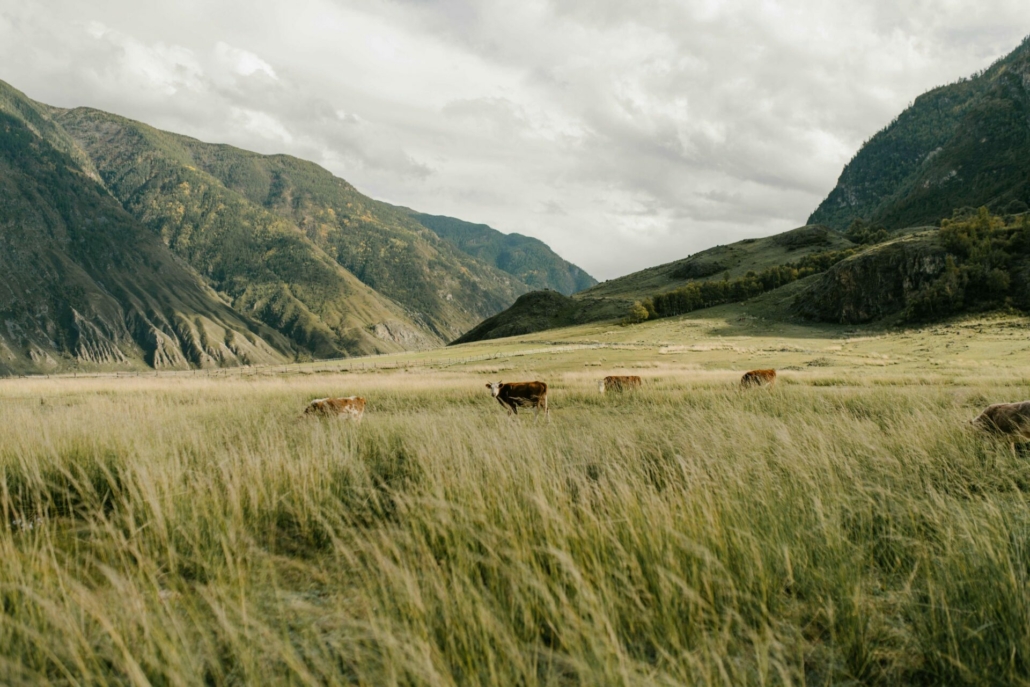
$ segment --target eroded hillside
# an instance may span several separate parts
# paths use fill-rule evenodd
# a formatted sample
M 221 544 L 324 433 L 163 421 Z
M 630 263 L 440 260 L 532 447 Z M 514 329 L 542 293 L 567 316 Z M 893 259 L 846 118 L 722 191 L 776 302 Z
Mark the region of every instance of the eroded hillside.
M 160 369 L 277 362 L 292 356 L 291 343 L 271 329 L 234 311 L 118 204 L 94 178 L 95 172 L 81 163 L 85 156 L 66 153 L 73 149 L 47 115 L 13 89 L 0 87 L 0 278 L 0 373 L 55 370 L 72 366 L 86 367 L 148 365 Z

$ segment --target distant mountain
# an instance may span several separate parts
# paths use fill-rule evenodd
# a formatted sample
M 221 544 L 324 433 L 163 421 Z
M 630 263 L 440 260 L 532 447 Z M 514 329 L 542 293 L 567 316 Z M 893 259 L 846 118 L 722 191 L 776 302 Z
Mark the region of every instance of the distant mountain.
M 94 368 L 105 366 L 179 368 L 283 361 L 294 354 L 289 341 L 272 329 L 231 309 L 190 268 L 168 251 L 160 239 L 126 212 L 101 184 L 91 162 L 44 110 L 7 85 L 0 84 L 0 374 L 55 370 L 71 366 Z
M 551 252 L 544 244 L 524 237 L 509 238 L 486 227 L 476 230 L 501 250 L 443 238 L 416 218 L 418 213 L 370 199 L 317 165 L 285 155 L 267 156 L 160 131 L 138 122 L 88 108 L 65 110 L 37 103 L 0 81 L 0 372 L 140 365 L 181 367 L 281 361 L 298 357 L 334 357 L 432 347 L 454 337 L 532 289 L 526 280 L 549 279 L 566 289 L 592 279 Z
M 540 240 L 516 233 L 504 234 L 485 224 L 474 224 L 450 217 L 411 212 L 411 216 L 421 224 L 470 255 L 516 277 L 534 289 L 550 289 L 565 295 L 570 295 L 595 285 L 597 281 L 582 269 L 564 260 Z
M 807 221 L 845 230 L 856 218 L 892 229 L 936 223 L 961 208 L 986 206 L 995 213 L 1024 212 L 1030 203 L 1030 38 L 1017 49 L 980 74 L 923 94 L 888 126 L 871 138 L 845 167 L 835 187 Z

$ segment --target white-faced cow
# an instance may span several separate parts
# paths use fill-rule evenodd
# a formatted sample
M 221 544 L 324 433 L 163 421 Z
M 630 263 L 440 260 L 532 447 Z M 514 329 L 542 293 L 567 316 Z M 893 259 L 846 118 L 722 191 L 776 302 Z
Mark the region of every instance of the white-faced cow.
M 535 409 L 535 417 L 537 417 L 541 408 L 545 411 L 545 418 L 549 421 L 547 397 L 547 383 L 538 381 L 530 382 L 504 383 L 503 382 L 487 383 L 486 387 L 490 389 L 493 397 L 512 414 L 517 415 L 518 407 L 530 407 Z
M 304 412 L 307 415 L 335 416 L 345 419 L 361 420 L 365 409 L 366 401 L 361 397 L 354 396 L 342 398 L 327 398 L 317 399 L 310 402 Z
M 745 388 L 757 386 L 773 385 L 776 381 L 776 371 L 773 369 L 759 369 L 746 372 L 741 379 L 741 387 Z
M 642 381 L 639 376 L 629 375 L 623 376 L 608 376 L 598 382 L 598 390 L 602 393 L 616 391 L 625 391 L 638 388 L 642 385 Z
M 1023 439 L 1030 439 L 1030 400 L 1021 402 L 993 404 L 986 408 L 978 417 L 970 422 L 976 426 L 988 432 L 1016 437 Z

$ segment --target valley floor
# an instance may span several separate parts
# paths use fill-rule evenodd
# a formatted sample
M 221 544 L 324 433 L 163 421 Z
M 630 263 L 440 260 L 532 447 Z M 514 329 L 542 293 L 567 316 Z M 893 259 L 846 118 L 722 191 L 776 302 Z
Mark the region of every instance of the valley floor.
M 712 684 L 1030 684 L 1030 456 L 1024 448 L 974 433 L 967 422 L 989 403 L 1030 399 L 1030 319 L 994 316 L 897 331 L 775 324 L 750 316 L 745 305 L 625 327 L 602 324 L 425 352 L 289 366 L 206 372 L 0 379 L 0 684 Z M 551 422 L 507 418 L 483 385 L 531 378 L 550 384 Z M 300 414 L 309 398 L 354 393 L 369 400 L 363 423 L 305 419 Z M 606 374 L 640 374 L 645 386 L 639 393 L 602 396 L 595 385 Z M 743 370 L 777 367 L 781 382 L 772 389 L 738 390 Z

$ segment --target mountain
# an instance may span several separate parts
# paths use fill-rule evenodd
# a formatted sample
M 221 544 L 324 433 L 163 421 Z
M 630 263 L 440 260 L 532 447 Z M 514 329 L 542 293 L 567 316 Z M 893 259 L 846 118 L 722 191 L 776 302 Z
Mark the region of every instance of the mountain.
M 932 224 L 952 215 L 956 209 L 986 207 L 997 214 L 1025 211 L 1030 203 L 1030 39 L 1025 40 L 1016 50 L 981 73 L 921 95 L 912 105 L 866 143 L 844 169 L 835 187 L 807 221 L 845 230 L 856 218 L 891 229 Z
M 509 274 L 473 259 L 411 218 L 407 212 L 361 195 L 353 187 L 315 164 L 284 155 L 260 155 L 229 146 L 208 144 L 90 108 L 53 110 L 54 118 L 91 157 L 104 183 L 129 212 L 163 238 L 169 247 L 232 299 L 234 306 L 281 330 L 318 355 L 348 354 L 435 345 L 506 306 L 530 287 Z
M 533 289 L 550 289 L 568 296 L 597 284 L 596 280 L 580 268 L 564 260 L 540 240 L 516 233 L 504 234 L 485 224 L 474 224 L 450 217 L 411 212 L 411 216 L 418 222 L 442 238 L 452 243 L 464 252 L 480 260 L 516 277 Z
M 84 367 L 179 367 L 257 363 L 309 357 L 340 357 L 438 346 L 507 306 L 538 282 L 572 290 L 594 280 L 535 240 L 375 201 L 315 164 L 284 155 L 261 155 L 229 146 L 206 143 L 91 108 L 60 109 L 38 103 L 0 81 L 0 374 Z
M 0 374 L 54 370 L 71 366 L 90 368 L 106 366 L 169 368 L 279 362 L 293 355 L 290 342 L 272 329 L 233 310 L 155 236 L 121 207 L 108 193 L 88 157 L 42 108 L 12 88 L 0 83 Z

